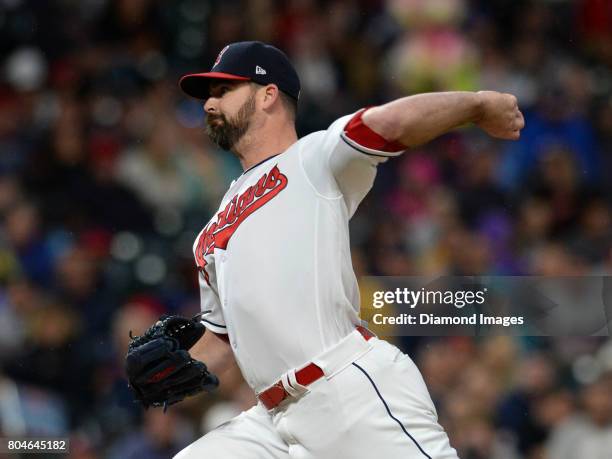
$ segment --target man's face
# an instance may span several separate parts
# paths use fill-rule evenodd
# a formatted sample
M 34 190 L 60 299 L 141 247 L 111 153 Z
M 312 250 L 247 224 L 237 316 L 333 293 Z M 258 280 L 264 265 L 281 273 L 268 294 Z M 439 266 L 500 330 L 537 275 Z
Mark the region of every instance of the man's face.
M 207 114 L 206 125 L 206 131 L 211 141 L 224 150 L 232 150 L 249 129 L 252 117 L 255 112 L 255 92 L 249 84 L 242 82 L 238 83 L 221 81 L 211 83 L 210 96 L 204 107 Z

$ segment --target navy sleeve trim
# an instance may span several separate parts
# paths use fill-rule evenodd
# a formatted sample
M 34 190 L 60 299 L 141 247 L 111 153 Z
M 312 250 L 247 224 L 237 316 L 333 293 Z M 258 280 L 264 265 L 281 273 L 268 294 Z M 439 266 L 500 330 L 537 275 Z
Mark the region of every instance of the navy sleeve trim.
M 396 156 L 397 155 L 390 155 L 374 154 L 364 150 L 349 142 L 344 136 L 345 135 L 340 135 L 341 139 L 348 145 L 352 148 L 361 153 L 366 155 L 378 157 L 383 158 L 388 158 Z
M 216 327 L 223 328 L 228 328 L 224 325 L 218 324 L 208 320 L 202 318 L 201 321 L 205 322 Z
M 427 454 L 416 440 L 406 429 L 400 421 L 392 414 L 388 405 L 382 396 L 380 392 L 370 376 L 362 367 L 353 362 L 352 365 L 359 369 L 367 378 L 370 382 L 377 394 L 379 398 L 382 402 L 389 416 L 400 426 L 403 431 L 412 441 L 426 458 L 432 459 L 430 455 Z

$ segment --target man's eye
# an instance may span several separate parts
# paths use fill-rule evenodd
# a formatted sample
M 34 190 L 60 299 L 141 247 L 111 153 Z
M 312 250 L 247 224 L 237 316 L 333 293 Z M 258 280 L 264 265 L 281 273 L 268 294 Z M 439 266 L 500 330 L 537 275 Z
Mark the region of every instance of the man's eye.
M 218 98 L 221 98 L 225 93 L 230 91 L 232 90 L 232 86 L 228 85 L 223 85 L 221 86 L 216 86 L 212 88 L 211 88 L 210 92 L 211 96 Z

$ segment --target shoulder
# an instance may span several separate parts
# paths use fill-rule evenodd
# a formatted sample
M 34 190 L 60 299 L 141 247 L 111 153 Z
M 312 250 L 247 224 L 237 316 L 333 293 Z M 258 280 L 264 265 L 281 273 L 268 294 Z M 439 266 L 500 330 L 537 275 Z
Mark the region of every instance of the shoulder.
M 316 131 L 301 138 L 297 141 L 295 145 L 301 146 L 327 141 L 330 139 L 339 139 L 347 125 L 356 113 L 350 113 L 352 114 L 345 115 L 333 121 L 327 129 Z
M 315 144 L 323 140 L 326 131 L 323 130 L 319 131 L 313 132 L 305 136 L 300 138 L 292 147 L 299 149 L 309 145 Z

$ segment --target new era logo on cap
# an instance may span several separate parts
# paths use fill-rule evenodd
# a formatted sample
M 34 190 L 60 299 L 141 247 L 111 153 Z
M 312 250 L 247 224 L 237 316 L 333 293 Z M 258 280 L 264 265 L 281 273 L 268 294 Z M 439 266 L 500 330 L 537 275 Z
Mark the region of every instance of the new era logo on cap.
M 273 46 L 256 41 L 233 43 L 225 46 L 217 56 L 211 71 L 207 72 L 185 75 L 179 82 L 181 89 L 190 96 L 200 99 L 207 99 L 209 95 L 209 87 L 210 79 L 221 79 L 239 81 L 251 81 L 261 85 L 276 84 L 280 90 L 297 100 L 300 92 L 300 82 L 297 73 L 286 55 L 281 51 Z

